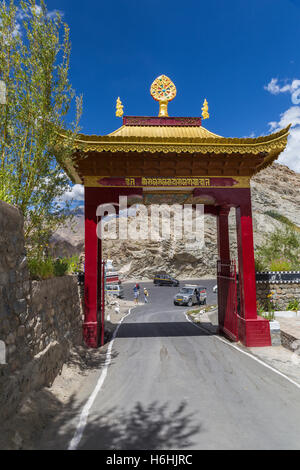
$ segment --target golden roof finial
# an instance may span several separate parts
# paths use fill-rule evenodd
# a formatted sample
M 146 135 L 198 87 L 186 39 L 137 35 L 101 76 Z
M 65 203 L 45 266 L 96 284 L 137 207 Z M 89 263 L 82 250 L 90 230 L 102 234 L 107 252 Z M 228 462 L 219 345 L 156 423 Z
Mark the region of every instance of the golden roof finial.
M 124 114 L 123 108 L 124 108 L 120 99 L 120 97 L 118 97 L 116 107 L 116 117 L 118 117 L 122 118 Z
M 210 118 L 210 114 L 208 112 L 209 109 L 207 100 L 205 98 L 204 104 L 202 110 L 202 117 L 205 121 L 205 119 L 209 119 Z
M 160 103 L 159 117 L 168 117 L 168 103 L 173 100 L 176 96 L 177 92 L 176 88 L 173 82 L 165 75 L 161 75 L 152 83 L 150 91 L 151 95 L 154 99 Z

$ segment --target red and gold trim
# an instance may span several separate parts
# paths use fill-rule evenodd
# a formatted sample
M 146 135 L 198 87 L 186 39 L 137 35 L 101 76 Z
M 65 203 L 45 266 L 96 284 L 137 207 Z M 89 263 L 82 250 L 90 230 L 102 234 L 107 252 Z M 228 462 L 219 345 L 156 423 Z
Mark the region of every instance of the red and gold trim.
M 183 188 L 187 189 L 204 188 L 250 188 L 250 177 L 242 177 L 238 176 L 230 177 L 220 177 L 214 176 L 208 177 L 198 176 L 188 177 L 184 176 L 180 177 L 137 177 L 115 178 L 96 176 L 87 176 L 83 178 L 85 187 L 100 187 L 123 188 L 141 188 L 154 189 L 158 188 L 163 189 L 174 189 Z

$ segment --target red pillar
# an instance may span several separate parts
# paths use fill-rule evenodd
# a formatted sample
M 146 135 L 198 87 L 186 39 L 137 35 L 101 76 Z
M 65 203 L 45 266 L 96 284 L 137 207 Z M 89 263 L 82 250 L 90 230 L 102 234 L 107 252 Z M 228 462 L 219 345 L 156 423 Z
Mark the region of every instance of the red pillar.
M 270 329 L 269 322 L 257 316 L 256 289 L 255 263 L 254 254 L 253 231 L 251 197 L 251 192 L 249 188 L 246 196 L 241 203 L 236 209 L 237 231 L 238 258 L 239 262 L 239 292 L 240 296 L 239 329 L 239 338 L 245 345 L 250 347 L 261 346 L 267 346 L 271 345 Z
M 219 259 L 223 261 L 230 261 L 230 250 L 229 233 L 229 229 L 228 218 L 230 209 L 226 207 L 220 207 L 219 212 L 217 216 L 217 227 L 218 245 L 218 249 Z
M 218 209 L 217 218 L 218 252 L 219 256 L 218 271 L 218 306 L 219 330 L 231 339 L 237 342 L 238 338 L 235 295 L 235 278 L 231 271 L 232 268 L 230 258 L 229 224 L 228 220 L 230 208 L 226 206 L 222 206 Z
M 119 195 L 128 196 L 129 202 L 134 199 L 134 202 L 142 201 L 143 190 L 139 188 L 97 188 L 86 187 L 85 190 L 85 318 L 83 328 L 84 339 L 87 345 L 92 348 L 97 348 L 100 344 L 100 340 L 103 341 L 103 335 L 104 331 L 101 327 L 103 323 L 103 317 L 104 313 L 101 309 L 101 282 L 103 274 L 101 269 L 102 255 L 102 243 L 97 234 L 97 209 L 100 204 L 115 204 L 117 214 L 118 210 Z
M 101 266 L 101 242 L 97 236 L 97 218 L 96 214 L 97 208 L 97 200 L 92 197 L 91 188 L 85 188 L 85 318 L 83 328 L 84 339 L 87 345 L 92 348 L 97 348 L 99 341 L 99 320 L 98 315 L 100 304 L 100 293 L 98 288 L 100 279 L 99 280 L 100 275 L 99 262 Z

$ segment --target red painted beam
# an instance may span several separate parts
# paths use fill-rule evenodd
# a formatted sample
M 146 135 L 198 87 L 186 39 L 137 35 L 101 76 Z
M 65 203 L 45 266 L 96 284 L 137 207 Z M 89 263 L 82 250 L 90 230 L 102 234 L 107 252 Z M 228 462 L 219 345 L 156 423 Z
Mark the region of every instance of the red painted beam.
M 187 127 L 194 126 L 201 127 L 202 123 L 202 117 L 159 117 L 123 116 L 123 125 L 126 126 L 176 126 Z

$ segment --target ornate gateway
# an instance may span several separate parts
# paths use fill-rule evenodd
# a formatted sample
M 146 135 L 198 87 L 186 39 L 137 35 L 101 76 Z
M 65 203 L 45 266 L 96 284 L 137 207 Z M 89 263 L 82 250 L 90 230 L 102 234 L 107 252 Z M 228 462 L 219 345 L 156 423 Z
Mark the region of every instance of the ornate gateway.
M 85 250 L 85 313 L 84 334 L 87 344 L 92 347 L 97 347 L 101 336 L 101 275 L 102 245 L 96 234 L 97 220 L 96 212 L 98 205 L 106 203 L 118 203 L 119 196 L 126 195 L 149 204 L 161 201 L 195 204 L 205 204 L 205 213 L 217 216 L 218 247 L 220 259 L 218 277 L 222 294 L 219 298 L 219 327 L 230 337 L 241 341 L 248 346 L 271 346 L 269 322 L 257 316 L 250 180 L 252 176 L 274 162 L 286 146 L 290 127 L 271 135 L 255 138 L 225 138 L 211 132 L 203 127 L 201 117 L 168 117 L 168 103 L 176 97 L 176 88 L 170 79 L 163 75 L 155 80 L 151 87 L 151 94 L 160 104 L 159 117 L 123 117 L 123 125 L 109 135 L 99 136 L 78 135 L 74 145 L 73 160 L 67 165 L 66 170 L 74 183 L 85 185 Z M 235 306 L 232 283 L 233 276 L 227 267 L 232 265 L 230 259 L 228 220 L 230 208 L 236 209 L 239 277 L 239 310 L 235 319 L 231 318 L 229 305 Z M 205 99 L 202 118 L 209 118 L 208 105 Z M 117 114 L 123 116 L 123 106 L 118 99 Z

